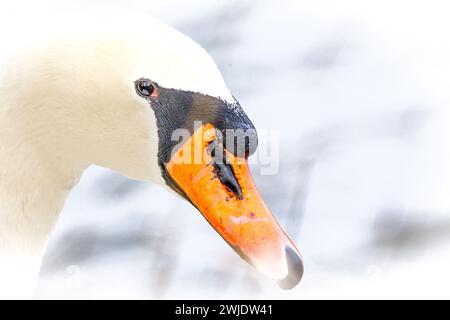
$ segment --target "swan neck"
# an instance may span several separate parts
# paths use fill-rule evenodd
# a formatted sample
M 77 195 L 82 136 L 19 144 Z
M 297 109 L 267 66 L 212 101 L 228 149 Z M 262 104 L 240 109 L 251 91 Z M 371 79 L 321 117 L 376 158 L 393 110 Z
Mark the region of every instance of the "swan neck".
M 18 254 L 23 255 L 34 255 L 43 251 L 48 237 L 56 221 L 70 190 L 80 178 L 83 168 L 55 155 L 45 153 L 30 142 L 22 143 L 17 139 L 3 136 L 0 141 L 0 255 Z

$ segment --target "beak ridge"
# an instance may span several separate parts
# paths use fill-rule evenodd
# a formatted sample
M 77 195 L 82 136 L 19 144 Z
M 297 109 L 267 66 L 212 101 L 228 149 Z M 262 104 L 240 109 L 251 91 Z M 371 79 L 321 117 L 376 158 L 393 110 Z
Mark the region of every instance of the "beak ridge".
M 281 288 L 290 289 L 297 285 L 303 276 L 303 266 L 300 254 L 293 243 L 281 228 L 263 201 L 253 181 L 246 158 L 237 158 L 225 149 L 225 158 L 230 161 L 224 163 L 216 161 L 216 155 L 207 149 L 215 138 L 216 129 L 208 123 L 203 128 L 199 128 L 186 143 L 171 158 L 167 166 L 167 172 L 183 192 L 186 197 L 202 214 L 227 243 L 247 261 L 261 272 L 271 278 L 276 280 Z M 196 154 L 202 154 L 201 161 L 192 162 Z M 206 132 L 207 138 L 203 138 Z

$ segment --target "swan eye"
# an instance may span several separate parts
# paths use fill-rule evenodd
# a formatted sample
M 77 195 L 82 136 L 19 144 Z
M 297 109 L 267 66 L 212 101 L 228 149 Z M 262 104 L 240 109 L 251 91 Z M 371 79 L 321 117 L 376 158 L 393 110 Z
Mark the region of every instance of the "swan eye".
M 147 79 L 140 79 L 135 82 L 135 85 L 137 93 L 141 96 L 146 98 L 151 97 L 157 97 L 155 85 L 149 80 Z

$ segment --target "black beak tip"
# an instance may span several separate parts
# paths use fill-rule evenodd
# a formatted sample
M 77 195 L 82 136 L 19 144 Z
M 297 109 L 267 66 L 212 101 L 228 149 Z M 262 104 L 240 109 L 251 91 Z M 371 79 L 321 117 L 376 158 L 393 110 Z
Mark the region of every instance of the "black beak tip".
M 288 273 L 286 277 L 277 281 L 278 286 L 285 290 L 289 290 L 295 287 L 299 283 L 303 276 L 304 268 L 302 260 L 298 253 L 290 246 L 286 246 L 285 251 L 286 249 L 286 257 L 288 269 Z

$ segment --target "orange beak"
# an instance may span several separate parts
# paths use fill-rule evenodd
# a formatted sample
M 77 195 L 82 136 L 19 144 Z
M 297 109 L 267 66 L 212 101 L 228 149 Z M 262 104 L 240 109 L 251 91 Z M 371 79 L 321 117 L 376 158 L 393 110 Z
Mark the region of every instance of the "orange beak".
M 263 201 L 253 181 L 246 159 L 236 157 L 223 148 L 224 160 L 222 164 L 216 164 L 215 153 L 211 151 L 211 143 L 217 139 L 216 129 L 209 123 L 200 128 L 172 155 L 170 161 L 166 165 L 166 170 L 177 186 L 229 245 L 245 260 L 269 277 L 275 279 L 282 288 L 289 289 L 298 284 L 303 274 L 303 265 L 301 256 L 296 247 L 279 225 Z

